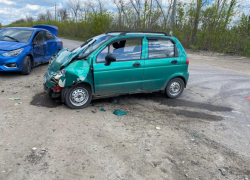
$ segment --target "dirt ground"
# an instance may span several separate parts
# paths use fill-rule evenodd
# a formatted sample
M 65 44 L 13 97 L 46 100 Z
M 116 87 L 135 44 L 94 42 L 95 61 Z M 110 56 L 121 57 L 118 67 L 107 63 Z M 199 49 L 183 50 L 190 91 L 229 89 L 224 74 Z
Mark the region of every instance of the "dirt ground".
M 187 50 L 190 61 L 190 78 L 189 83 L 182 96 L 176 100 L 167 99 L 162 93 L 127 95 L 105 99 L 95 100 L 85 109 L 73 110 L 64 105 L 58 100 L 52 99 L 43 92 L 43 78 L 47 65 L 36 67 L 29 76 L 24 76 L 17 73 L 0 73 L 0 106 L 1 110 L 0 123 L 0 180 L 75 180 L 96 179 L 101 180 L 105 179 L 114 180 L 156 180 L 160 179 L 173 180 L 195 179 L 204 180 L 216 179 L 221 180 L 250 180 L 250 102 L 245 99 L 250 96 L 250 59 L 242 57 L 225 55 L 202 51 L 198 52 Z M 112 113 L 116 108 L 127 112 L 127 115 L 118 117 Z M 20 100 L 13 100 L 8 98 L 20 98 Z M 102 107 L 105 111 L 101 111 Z

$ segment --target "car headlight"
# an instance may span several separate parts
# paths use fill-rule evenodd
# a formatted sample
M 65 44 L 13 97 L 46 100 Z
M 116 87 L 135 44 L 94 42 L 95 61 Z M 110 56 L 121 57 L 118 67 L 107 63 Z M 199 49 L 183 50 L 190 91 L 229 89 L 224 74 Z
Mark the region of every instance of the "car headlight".
M 55 76 L 53 77 L 57 80 L 58 80 L 63 76 L 65 76 L 66 71 L 64 68 L 63 70 L 59 70 Z
M 19 48 L 21 49 L 18 49 L 1 54 L 5 57 L 12 57 L 17 56 L 21 54 L 24 48 Z

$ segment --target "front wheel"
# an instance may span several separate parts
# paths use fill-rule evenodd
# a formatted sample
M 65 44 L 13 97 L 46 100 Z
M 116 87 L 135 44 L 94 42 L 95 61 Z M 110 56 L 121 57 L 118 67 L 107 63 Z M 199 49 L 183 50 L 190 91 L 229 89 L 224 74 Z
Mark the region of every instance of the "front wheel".
M 167 97 L 175 99 L 173 98 L 175 98 L 179 97 L 182 93 L 184 89 L 184 83 L 182 79 L 180 78 L 172 78 L 174 79 L 170 80 L 166 88 L 166 93 Z
M 73 109 L 79 109 L 84 108 L 91 102 L 92 98 L 92 92 L 89 86 L 85 84 L 79 84 L 75 86 L 72 86 L 67 92 L 65 98 L 65 102 L 67 105 L 69 107 Z
M 30 56 L 26 56 L 24 59 L 22 69 L 22 74 L 25 75 L 29 75 L 31 72 L 32 65 L 31 58 Z

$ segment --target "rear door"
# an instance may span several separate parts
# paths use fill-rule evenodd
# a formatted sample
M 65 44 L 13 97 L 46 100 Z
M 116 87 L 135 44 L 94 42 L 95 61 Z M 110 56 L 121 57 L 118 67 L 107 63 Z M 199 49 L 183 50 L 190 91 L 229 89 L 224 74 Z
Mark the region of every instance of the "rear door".
M 136 92 L 141 91 L 143 75 L 144 64 L 144 60 L 142 57 L 142 38 L 132 38 L 128 39 L 125 39 L 113 42 L 100 51 L 95 60 L 93 64 L 94 76 L 95 94 L 98 95 L 119 94 L 122 93 Z M 107 54 L 112 54 L 116 57 L 116 61 L 105 67 L 105 58 Z
M 34 63 L 36 64 L 40 64 L 42 63 L 44 58 L 45 58 L 46 46 L 46 42 L 44 40 L 43 31 L 41 31 L 37 33 L 33 40 L 33 51 Z
M 48 31 L 44 31 L 44 35 L 46 43 L 46 50 L 45 55 L 44 62 L 48 62 L 52 55 L 56 54 L 58 50 L 56 39 L 54 35 Z
M 179 61 L 178 51 L 177 49 L 174 41 L 170 39 L 166 38 L 147 38 L 147 44 L 148 54 L 146 60 L 145 58 L 145 63 L 143 85 L 143 90 L 148 91 L 150 91 L 159 90 L 163 88 L 168 78 L 172 75 L 178 70 L 180 62 Z

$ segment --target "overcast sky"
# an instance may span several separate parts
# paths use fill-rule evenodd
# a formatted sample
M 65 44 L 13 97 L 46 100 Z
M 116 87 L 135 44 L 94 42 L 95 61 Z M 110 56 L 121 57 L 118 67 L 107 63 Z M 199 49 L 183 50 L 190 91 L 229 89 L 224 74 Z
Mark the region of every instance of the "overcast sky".
M 58 9 L 64 7 L 67 1 L 68 0 L 0 0 L 0 21 L 2 25 L 6 25 L 18 19 L 27 17 L 25 16 L 27 15 L 31 15 L 35 18 L 37 17 L 38 13 L 43 12 L 43 14 L 47 10 L 49 10 L 54 16 L 55 6 L 55 2 L 57 3 L 57 7 Z M 242 6 L 242 7 L 237 14 L 238 15 L 242 12 L 249 14 L 250 10 L 250 0 L 238 0 Z M 114 8 L 114 6 L 112 3 L 106 3 L 106 8 L 109 9 Z M 180 1 L 191 1 L 189 0 L 177 0 Z M 162 0 L 163 2 L 167 2 L 167 0 Z M 109 0 L 109 2 L 113 1 Z
M 64 3 L 65 0 L 58 1 L 48 0 L 0 0 L 0 22 L 4 25 L 9 24 L 14 21 L 21 18 L 25 18 L 27 14 L 28 15 L 31 15 L 36 18 L 38 13 L 42 12 L 46 12 L 47 8 L 53 14 L 54 14 L 55 8 L 55 2 L 57 2 L 57 8 L 63 7 Z

